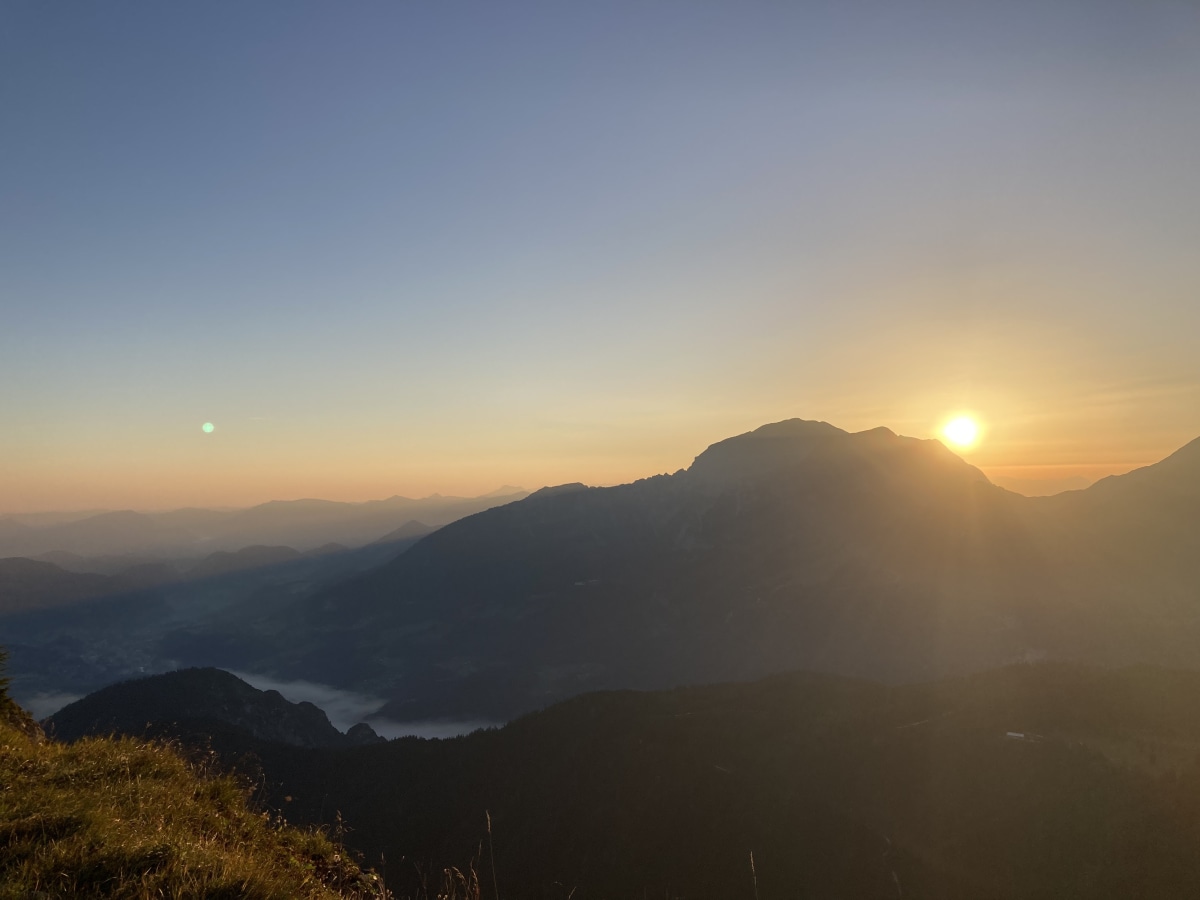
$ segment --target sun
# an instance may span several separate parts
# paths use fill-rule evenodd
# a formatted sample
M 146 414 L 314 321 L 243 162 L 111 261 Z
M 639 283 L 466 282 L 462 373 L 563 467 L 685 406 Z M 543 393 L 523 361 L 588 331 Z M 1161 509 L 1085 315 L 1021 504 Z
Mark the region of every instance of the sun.
M 977 421 L 972 416 L 960 415 L 949 420 L 941 429 L 942 436 L 951 444 L 960 449 L 968 449 L 975 446 L 979 441 L 981 429 Z

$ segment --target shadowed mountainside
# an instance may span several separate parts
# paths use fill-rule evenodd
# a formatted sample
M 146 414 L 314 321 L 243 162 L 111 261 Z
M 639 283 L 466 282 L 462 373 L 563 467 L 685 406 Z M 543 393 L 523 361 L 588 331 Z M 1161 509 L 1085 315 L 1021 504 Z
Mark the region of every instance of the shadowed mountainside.
M 303 555 L 290 547 L 271 547 L 256 545 L 233 552 L 227 551 L 218 551 L 206 557 L 187 571 L 188 576 L 194 578 L 208 577 L 292 561 Z M 346 548 L 337 545 L 341 550 Z
M 893 681 L 927 680 L 1023 660 L 1054 658 L 1118 664 L 1200 665 L 1200 441 L 1156 465 L 1058 497 L 1026 498 L 1001 489 L 939 443 L 897 436 L 884 428 L 851 434 L 824 423 L 790 420 L 713 444 L 686 470 L 611 488 L 562 485 L 460 520 L 422 538 L 403 555 L 342 569 L 350 577 L 284 581 L 214 603 L 216 582 L 170 600 L 171 614 L 107 672 L 212 664 L 287 680 L 304 679 L 389 699 L 381 714 L 393 720 L 462 719 L 499 721 L 585 691 L 749 679 L 800 668 Z M 39 669 L 39 690 L 77 690 L 54 680 L 85 652 L 100 660 L 128 641 L 112 633 L 130 614 L 114 607 L 87 628 L 50 615 L 7 618 L 16 660 Z M 209 613 L 180 620 L 184 604 L 206 603 Z M 104 684 L 105 673 L 95 670 L 72 684 Z
M 31 609 L 47 608 L 132 589 L 138 585 L 134 579 L 96 574 L 68 572 L 51 563 L 22 558 L 0 559 L 0 616 Z
M 385 713 L 394 719 L 452 715 L 509 716 L 585 690 L 743 679 L 799 667 L 890 680 L 917 680 L 1044 656 L 1122 663 L 1141 660 L 1183 665 L 1200 664 L 1197 593 L 1200 583 L 1200 512 L 1195 443 L 1156 467 L 1102 482 L 1087 491 L 1031 500 L 998 488 L 938 442 L 900 437 L 883 428 L 851 435 L 825 423 L 791 420 L 714 444 L 687 470 L 612 488 L 562 486 L 457 522 L 431 535 L 391 562 L 304 602 L 286 630 L 289 665 L 335 683 L 362 686 L 394 698 Z
M 0 559 L 0 613 L 10 613 L 24 609 L 55 604 L 104 593 L 111 582 L 109 578 L 99 575 L 73 573 L 65 571 L 50 563 L 20 558 Z

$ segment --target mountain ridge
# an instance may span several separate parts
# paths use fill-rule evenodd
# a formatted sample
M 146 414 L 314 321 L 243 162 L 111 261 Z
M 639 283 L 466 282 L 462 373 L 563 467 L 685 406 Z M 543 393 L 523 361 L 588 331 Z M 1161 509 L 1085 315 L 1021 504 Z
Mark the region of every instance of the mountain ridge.
M 236 551 L 251 545 L 290 546 L 302 553 L 332 542 L 354 547 L 370 543 L 414 518 L 433 528 L 497 504 L 528 495 L 520 489 L 510 496 L 493 493 L 473 498 L 432 496 L 418 499 L 399 497 L 355 503 L 323 500 L 272 501 L 240 510 L 207 510 L 190 508 L 148 514 L 131 510 L 107 511 L 61 522 L 50 516 L 50 524 L 35 527 L 10 518 L 0 518 L 0 557 L 34 557 L 53 552 L 66 552 L 88 557 L 129 554 L 150 555 L 167 558 L 197 558 L 216 551 Z
M 422 537 L 402 554 L 329 556 L 346 564 L 323 577 L 296 562 L 239 589 L 248 602 L 224 602 L 162 635 L 148 634 L 113 666 L 218 665 L 284 680 L 303 679 L 388 699 L 383 715 L 402 721 L 449 718 L 498 721 L 585 691 L 752 679 L 776 671 L 804 668 L 893 682 L 928 680 L 1022 660 L 1053 658 L 1117 665 L 1144 661 L 1200 667 L 1200 504 L 1191 500 L 1189 467 L 1172 463 L 1144 490 L 1145 475 L 1126 479 L 1121 490 L 1102 488 L 1032 499 L 1000 488 L 939 442 L 903 437 L 882 428 L 850 433 L 824 422 L 779 422 L 719 441 L 699 453 L 689 468 L 612 487 L 559 486 L 467 516 Z M 105 624 L 104 639 L 47 619 L 22 625 L 21 660 L 30 660 L 40 645 L 57 660 L 69 641 L 105 643 L 101 655 L 123 639 Z M 48 662 L 38 688 L 77 691 L 94 680 L 55 687 Z M 171 604 L 208 604 L 202 585 Z
M 1041 656 L 1119 663 L 1137 661 L 1157 642 L 1168 648 L 1166 661 L 1200 660 L 1166 618 L 1131 622 L 1124 594 L 1139 582 L 1139 572 L 1119 566 L 1113 546 L 1146 538 L 1129 534 L 1123 508 L 1076 509 L 1071 498 L 1026 498 L 1005 490 L 937 441 L 901 437 L 884 428 L 850 433 L 826 423 L 790 419 L 718 442 L 701 452 L 688 469 L 605 489 L 567 484 L 447 525 L 381 568 L 329 588 L 305 604 L 296 627 L 325 633 L 347 662 L 329 676 L 394 696 L 385 713 L 398 718 L 435 714 L 503 716 L 585 690 L 741 679 L 797 667 L 900 681 L 919 680 Z M 1174 610 L 1200 578 L 1187 561 L 1200 529 L 1156 530 L 1157 594 Z M 387 645 L 407 647 L 408 662 L 390 674 L 372 663 Z M 1180 516 L 1200 513 L 1185 504 Z

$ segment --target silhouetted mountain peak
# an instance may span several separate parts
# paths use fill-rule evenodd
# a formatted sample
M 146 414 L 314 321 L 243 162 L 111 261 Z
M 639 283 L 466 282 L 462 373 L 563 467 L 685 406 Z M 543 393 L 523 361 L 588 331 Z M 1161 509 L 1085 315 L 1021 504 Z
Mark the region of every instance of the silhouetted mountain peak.
M 712 444 L 695 459 L 688 472 L 707 481 L 726 481 L 757 477 L 797 465 L 817 447 L 849 437 L 848 433 L 825 422 L 792 419 L 766 425 L 752 431 Z
M 713 444 L 697 457 L 688 471 L 690 475 L 710 484 L 726 484 L 777 477 L 786 472 L 803 468 L 830 472 L 838 467 L 867 465 L 880 470 L 912 475 L 915 469 L 932 468 L 943 474 L 966 476 L 968 480 L 986 482 L 985 476 L 947 449 L 941 442 L 899 436 L 884 426 L 852 434 L 825 422 L 793 419 L 763 426 L 753 431 Z
M 579 482 L 575 482 L 553 486 L 544 487 L 532 493 L 525 499 L 539 498 L 543 498 L 572 493 L 580 492 L 589 490 L 589 486 Z
M 364 722 L 360 722 L 350 728 L 346 733 L 346 743 L 351 746 L 362 746 L 384 742 L 385 739 L 379 736 L 369 724 Z
M 517 486 L 509 485 L 505 485 L 490 492 L 480 495 L 482 498 L 503 497 L 509 497 L 516 494 L 524 494 L 528 493 L 524 488 Z
M 148 727 L 171 734 L 206 733 L 214 722 L 234 727 L 258 739 L 305 747 L 334 747 L 367 744 L 380 740 L 374 733 L 359 727 L 351 739 L 334 728 L 323 711 L 310 702 L 290 703 L 275 690 L 261 691 L 228 672 L 214 668 L 192 668 L 111 685 L 63 708 L 47 721 L 51 731 L 62 740 L 74 740 L 88 734 L 122 733 L 139 735 Z
M 861 441 L 894 442 L 901 437 L 895 432 L 885 426 L 879 426 L 874 428 L 855 433 L 851 436 Z

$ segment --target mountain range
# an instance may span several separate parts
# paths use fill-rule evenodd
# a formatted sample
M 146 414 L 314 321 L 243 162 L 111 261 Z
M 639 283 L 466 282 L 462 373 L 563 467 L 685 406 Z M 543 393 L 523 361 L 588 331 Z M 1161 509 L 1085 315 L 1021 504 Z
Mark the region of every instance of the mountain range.
M 357 547 L 253 545 L 191 561 L 195 577 L 89 599 L 86 593 L 154 561 L 110 574 L 59 570 L 46 561 L 1 561 L 0 643 L 12 647 L 13 689 L 84 692 L 143 673 L 205 665 L 109 686 L 60 710 L 46 724 L 61 740 L 110 732 L 167 737 L 252 779 L 260 803 L 297 823 L 336 827 L 401 896 L 419 896 L 436 871 L 488 872 L 496 895 L 587 900 L 610 896 L 967 898 L 1182 897 L 1200 889 L 1200 548 L 1200 440 L 1156 464 L 1079 490 L 1034 499 L 1003 490 L 942 445 L 877 429 L 851 434 L 826 423 L 786 420 L 714 444 L 685 469 L 610 488 L 560 484 L 431 529 L 410 517 Z M 257 674 L 275 685 L 298 679 L 371 698 L 372 720 L 510 720 L 508 725 L 449 740 L 381 740 L 362 725 L 342 735 L 319 709 L 258 690 L 213 665 Z M 57 606 L 36 593 L 42 576 L 74 598 Z M 32 592 L 34 609 L 11 602 L 17 589 Z M 311 509 L 292 508 L 301 529 Z
M 305 599 L 273 637 L 280 669 L 390 696 L 388 716 L 419 719 L 435 715 L 505 718 L 587 690 L 739 680 L 799 668 L 894 681 L 929 679 L 1037 658 L 1200 666 L 1200 440 L 1154 466 L 1055 497 L 1028 498 L 1000 489 L 939 442 L 900 437 L 883 428 L 851 434 L 824 423 L 791 420 L 711 445 L 688 469 L 612 488 L 562 486 L 461 520 L 430 535 L 394 560 Z
M 896 683 L 935 679 L 1035 659 L 1200 666 L 1200 440 L 1155 465 L 1051 497 L 1029 498 L 1001 489 L 939 442 L 899 436 L 883 428 L 850 434 L 827 423 L 789 419 L 716 443 L 684 470 L 614 487 L 558 486 L 465 517 L 425 536 L 400 553 L 312 577 L 239 582 L 237 603 L 198 588 L 169 602 L 165 617 L 128 627 L 133 608 L 103 600 L 89 617 L 9 616 L 0 626 L 14 635 L 14 660 L 88 655 L 93 672 L 71 689 L 96 687 L 114 672 L 215 665 L 283 680 L 302 679 L 388 699 L 381 715 L 400 722 L 441 718 L 500 721 L 586 691 L 746 680 L 800 668 Z M 41 689 L 53 688 L 54 666 L 41 669 Z
M 434 529 L 466 515 L 528 495 L 526 490 L 506 487 L 473 499 L 435 495 L 416 500 L 399 496 L 356 504 L 314 499 L 274 501 L 239 510 L 181 509 L 166 512 L 104 511 L 75 519 L 58 516 L 0 517 L 0 557 L 30 557 L 54 553 L 88 557 L 118 556 L 135 554 L 196 559 L 216 551 L 235 551 L 252 545 L 285 546 L 304 552 L 332 542 L 354 547 L 367 544 L 415 519 Z

